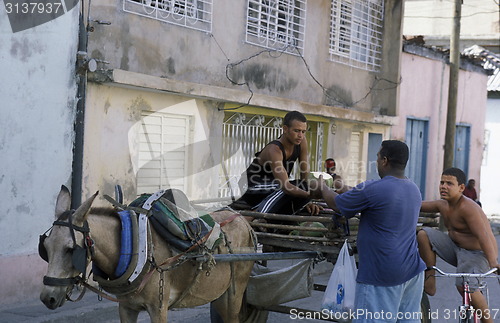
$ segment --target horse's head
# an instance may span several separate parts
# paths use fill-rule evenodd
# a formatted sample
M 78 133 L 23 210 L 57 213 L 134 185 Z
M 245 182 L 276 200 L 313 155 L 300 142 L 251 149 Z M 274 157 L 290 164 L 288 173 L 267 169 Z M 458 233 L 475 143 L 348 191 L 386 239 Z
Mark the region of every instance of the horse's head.
M 48 267 L 47 274 L 43 279 L 44 287 L 40 295 L 41 301 L 50 309 L 54 309 L 63 305 L 68 294 L 76 283 L 80 280 L 80 274 L 85 275 L 85 270 L 90 256 L 89 251 L 92 246 L 92 242 L 89 235 L 89 230 L 86 218 L 93 202 L 98 193 L 97 192 L 86 201 L 75 211 L 70 210 L 70 201 L 71 199 L 69 190 L 63 185 L 57 198 L 55 214 L 55 220 L 48 236 L 44 234 L 40 236 L 39 251 L 40 256 L 48 262 Z

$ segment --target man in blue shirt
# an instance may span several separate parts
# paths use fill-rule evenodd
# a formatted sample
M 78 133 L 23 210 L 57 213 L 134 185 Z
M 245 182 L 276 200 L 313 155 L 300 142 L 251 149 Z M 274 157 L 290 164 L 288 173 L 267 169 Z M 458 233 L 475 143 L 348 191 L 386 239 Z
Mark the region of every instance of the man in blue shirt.
M 354 322 L 420 322 L 420 303 L 422 295 L 425 264 L 421 259 L 417 248 L 416 228 L 422 200 L 418 187 L 404 175 L 409 155 L 409 149 L 405 143 L 395 140 L 385 140 L 382 144 L 377 156 L 377 169 L 381 179 L 365 181 L 354 188 L 340 195 L 328 188 L 321 177 L 316 194 L 320 193 L 330 207 L 341 212 L 346 218 L 361 213 L 357 241 L 359 257 L 359 267 L 356 286 Z

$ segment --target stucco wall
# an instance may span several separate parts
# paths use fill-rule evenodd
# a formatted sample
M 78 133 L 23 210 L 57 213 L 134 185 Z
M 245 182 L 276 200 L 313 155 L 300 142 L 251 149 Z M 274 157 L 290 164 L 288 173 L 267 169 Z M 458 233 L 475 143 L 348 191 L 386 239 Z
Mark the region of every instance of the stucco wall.
M 0 194 L 3 204 L 0 220 L 0 280 L 2 281 L 0 291 L 0 302 L 12 302 L 33 294 L 41 284 L 46 265 L 37 255 L 38 235 L 49 228 L 54 219 L 55 199 L 62 183 L 69 186 L 71 173 L 73 138 L 73 126 L 76 91 L 74 72 L 77 45 L 78 17 L 77 7 L 55 20 L 31 29 L 13 33 L 3 5 L 0 5 L 0 60 L 1 64 L 0 83 Z
M 107 61 L 106 68 L 123 70 L 170 79 L 246 91 L 248 99 L 250 95 L 245 85 L 233 85 L 226 76 L 226 67 L 231 64 L 242 62 L 229 68 L 229 76 L 238 83 L 248 83 L 255 94 L 270 95 L 313 104 L 322 104 L 340 106 L 344 103 L 348 106 L 354 102 L 359 101 L 354 108 L 363 111 L 371 111 L 372 107 L 377 107 L 378 111 L 393 111 L 395 104 L 394 89 L 383 91 L 377 91 L 377 102 L 373 102 L 374 98 L 371 94 L 363 99 L 375 82 L 374 74 L 363 70 L 328 61 L 328 46 L 331 2 L 327 0 L 307 1 L 304 58 L 308 65 L 311 73 L 329 92 L 336 100 L 326 97 L 323 90 L 310 75 L 302 59 L 297 55 L 275 52 L 268 53 L 265 48 L 245 43 L 246 14 L 247 1 L 221 0 L 213 1 L 212 33 L 208 33 L 170 24 L 123 11 L 120 1 L 112 0 L 92 1 L 91 14 L 93 19 L 109 21 L 111 25 L 94 25 L 95 31 L 90 34 L 89 52 L 92 57 Z M 400 42 L 399 27 L 384 40 L 389 45 Z M 393 28 L 401 18 L 400 11 L 386 27 Z M 396 55 L 390 57 L 391 67 L 397 67 L 399 50 Z M 385 81 L 377 83 L 377 88 L 387 88 Z M 397 82 L 392 73 L 388 73 L 383 76 Z
M 138 149 L 137 138 L 141 121 L 141 112 L 149 111 L 188 116 L 192 118 L 190 141 L 188 148 L 186 193 L 190 199 L 197 199 L 214 197 L 213 192 L 217 192 L 221 150 L 221 142 L 223 113 L 211 101 L 164 93 L 143 90 L 138 88 L 129 88 L 89 83 L 87 101 L 86 124 L 84 160 L 84 197 L 98 190 L 103 194 L 113 195 L 115 185 L 119 184 L 123 187 L 125 200 L 129 202 L 136 197 L 136 185 Z M 107 205 L 105 201 L 100 200 Z
M 498 162 L 500 159 L 500 145 L 498 144 L 500 141 L 500 97 L 488 99 L 488 106 L 485 127 L 489 132 L 488 144 L 487 149 L 487 154 L 481 170 L 481 182 L 476 184 L 476 188 L 483 206 L 483 209 L 487 215 L 500 215 L 500 196 L 498 186 L 500 179 L 498 168 Z
M 403 52 L 402 63 L 402 73 L 401 96 L 398 125 L 393 127 L 391 136 L 395 139 L 405 140 L 406 132 L 406 118 L 411 117 L 429 120 L 429 136 L 427 160 L 426 193 L 425 199 L 432 199 L 439 198 L 438 191 L 439 180 L 443 165 L 444 145 L 448 93 L 449 67 L 441 60 L 437 60 Z M 469 178 L 479 179 L 483 154 L 484 136 L 484 125 L 487 95 L 486 90 L 487 75 L 480 73 L 460 70 L 459 75 L 457 111 L 457 124 L 462 123 L 470 126 Z

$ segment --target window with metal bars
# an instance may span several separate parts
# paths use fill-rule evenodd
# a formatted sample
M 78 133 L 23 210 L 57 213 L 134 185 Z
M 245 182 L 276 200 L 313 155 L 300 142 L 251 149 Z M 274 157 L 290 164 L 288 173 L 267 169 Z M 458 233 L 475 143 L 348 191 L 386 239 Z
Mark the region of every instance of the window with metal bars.
M 371 71 L 379 71 L 381 60 L 384 0 L 332 0 L 331 13 L 330 36 L 330 42 L 329 51 L 331 60 L 359 68 Z
M 248 0 L 247 22 L 246 33 L 246 41 L 249 43 L 271 49 L 275 49 L 297 54 L 295 47 L 302 49 L 304 48 L 306 0 Z
M 211 33 L 212 25 L 212 0 L 123 0 L 123 11 L 132 13 L 173 24 Z

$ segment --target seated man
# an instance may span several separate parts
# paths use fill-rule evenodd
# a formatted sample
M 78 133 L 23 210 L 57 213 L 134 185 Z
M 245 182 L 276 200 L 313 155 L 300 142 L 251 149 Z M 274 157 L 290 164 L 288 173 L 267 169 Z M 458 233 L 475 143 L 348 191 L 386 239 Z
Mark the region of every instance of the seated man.
M 439 212 L 445 225 L 448 230 L 448 234 L 432 228 L 424 228 L 418 232 L 417 238 L 421 257 L 428 267 L 424 287 L 425 292 L 431 296 L 435 294 L 436 290 L 434 272 L 430 267 L 436 265 L 436 253 L 444 260 L 457 268 L 457 272 L 466 273 L 485 273 L 491 268 L 500 268 L 498 261 L 498 246 L 487 218 L 480 206 L 470 199 L 464 197 L 462 193 L 465 187 L 466 176 L 463 171 L 457 168 L 448 168 L 441 174 L 440 189 L 441 200 L 431 201 L 422 201 L 421 212 Z M 479 282 L 476 278 L 469 281 L 472 293 L 471 302 L 475 309 L 479 309 L 484 313 L 488 313 L 488 307 L 484 296 L 478 289 Z M 457 278 L 456 284 L 459 292 L 463 294 L 462 278 Z M 485 314 L 482 318 L 482 322 L 493 322 L 492 316 L 488 318 Z
M 269 143 L 259 152 L 255 154 L 255 158 L 242 176 L 241 182 L 247 180 L 247 188 L 244 194 L 230 206 L 236 208 L 240 202 L 245 202 L 256 211 L 264 213 L 274 213 L 293 214 L 305 206 L 311 214 L 319 214 L 319 206 L 309 203 L 310 195 L 308 191 L 307 179 L 309 174 L 308 153 L 308 147 L 305 135 L 307 128 L 307 119 L 303 114 L 297 111 L 293 111 L 286 114 L 283 120 L 283 134 L 276 140 Z M 297 158 L 299 163 L 301 181 L 290 181 L 289 177 Z

